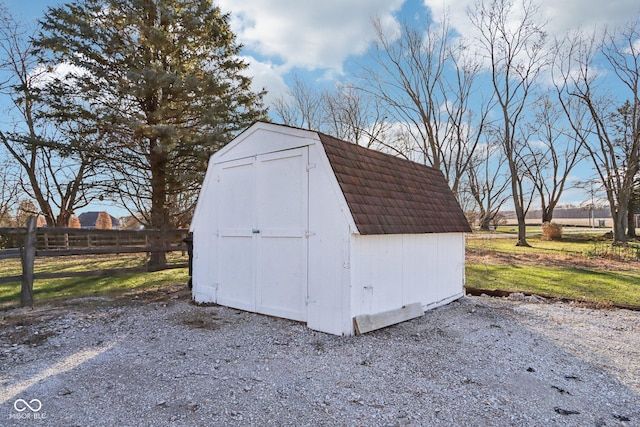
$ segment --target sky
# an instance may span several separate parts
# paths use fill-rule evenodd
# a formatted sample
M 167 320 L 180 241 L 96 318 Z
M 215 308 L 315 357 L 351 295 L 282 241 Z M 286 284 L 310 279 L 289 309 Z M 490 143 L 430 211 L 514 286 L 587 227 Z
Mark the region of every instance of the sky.
M 466 14 L 467 8 L 472 7 L 477 0 L 324 0 L 320 1 L 302 0 L 220 0 L 216 3 L 226 12 L 231 13 L 231 24 L 239 42 L 244 45 L 243 55 L 250 64 L 250 72 L 256 88 L 265 87 L 269 92 L 267 102 L 284 93 L 293 73 L 313 82 L 325 82 L 340 78 L 360 61 L 373 41 L 372 18 L 379 18 L 388 31 L 398 30 L 400 23 L 422 20 L 431 15 L 437 20 L 447 10 L 453 26 L 461 35 L 468 35 L 471 30 Z M 536 0 L 542 16 L 550 20 L 545 28 L 552 35 L 580 26 L 589 27 L 593 25 L 614 25 L 622 23 L 640 13 L 640 5 L 637 0 Z M 61 0 L 2 0 L 14 16 L 28 22 L 37 20 L 48 7 L 63 4 Z
M 242 55 L 250 64 L 249 74 L 253 79 L 254 89 L 268 89 L 267 103 L 284 94 L 294 74 L 312 85 L 329 84 L 342 78 L 361 63 L 374 38 L 371 22 L 373 18 L 379 18 L 387 32 L 398 31 L 401 23 L 419 21 L 431 16 L 437 20 L 447 11 L 454 29 L 462 35 L 472 35 L 466 12 L 477 0 L 240 0 L 220 0 L 216 3 L 226 12 L 231 13 L 231 27 L 244 47 Z M 546 29 L 552 36 L 580 26 L 606 25 L 613 26 L 622 24 L 629 19 L 639 16 L 640 6 L 637 0 L 535 0 L 541 14 L 549 20 Z M 33 21 L 42 16 L 47 7 L 65 3 L 58 0 L 1 0 L 14 16 L 26 22 Z M 577 196 L 569 192 L 562 202 L 569 203 Z

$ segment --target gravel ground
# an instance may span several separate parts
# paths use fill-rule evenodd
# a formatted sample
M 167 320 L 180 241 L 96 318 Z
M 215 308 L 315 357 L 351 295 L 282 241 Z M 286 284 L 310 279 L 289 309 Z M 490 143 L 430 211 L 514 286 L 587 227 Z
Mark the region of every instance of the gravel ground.
M 125 299 L 88 298 L 61 305 L 28 310 L 14 309 L 0 312 L 0 425 L 105 426 L 226 426 L 231 425 L 388 426 L 509 426 L 640 426 L 640 312 L 581 308 L 569 304 L 468 297 L 426 313 L 423 317 L 361 336 L 339 337 L 315 332 L 298 323 L 217 306 L 204 307 L 191 304 L 184 288 L 175 288 Z

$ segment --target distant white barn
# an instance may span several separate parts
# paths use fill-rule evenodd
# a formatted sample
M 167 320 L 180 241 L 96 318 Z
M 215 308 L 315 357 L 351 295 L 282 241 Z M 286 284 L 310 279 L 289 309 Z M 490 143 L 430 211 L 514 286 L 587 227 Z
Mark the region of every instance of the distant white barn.
M 349 143 L 317 132 L 259 122 L 252 126 L 211 157 L 192 223 L 193 240 L 193 298 L 198 302 L 212 302 L 239 309 L 305 322 L 312 329 L 340 335 L 350 335 L 356 333 L 357 321 L 368 322 L 365 331 L 416 316 L 408 314 L 442 305 L 463 296 L 465 233 L 471 231 L 463 213 L 441 172 L 435 169 Z

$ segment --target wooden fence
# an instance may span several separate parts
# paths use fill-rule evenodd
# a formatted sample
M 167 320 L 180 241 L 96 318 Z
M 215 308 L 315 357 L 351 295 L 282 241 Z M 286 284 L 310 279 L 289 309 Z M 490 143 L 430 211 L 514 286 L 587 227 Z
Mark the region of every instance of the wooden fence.
M 20 258 L 22 262 L 22 274 L 18 276 L 0 277 L 0 284 L 20 281 L 22 285 L 21 292 L 21 306 L 33 306 L 33 279 L 42 279 L 76 277 L 107 276 L 140 272 L 147 272 L 189 267 L 189 263 L 180 263 L 161 266 L 148 266 L 101 270 L 43 273 L 34 273 L 35 257 L 57 257 L 61 256 L 140 253 L 164 253 L 176 251 L 188 252 L 189 248 L 185 240 L 189 237 L 189 231 L 185 229 L 178 229 L 162 231 L 156 230 L 109 230 L 62 228 L 36 228 L 35 216 L 28 219 L 27 227 L 17 228 L 0 228 L 0 259 Z

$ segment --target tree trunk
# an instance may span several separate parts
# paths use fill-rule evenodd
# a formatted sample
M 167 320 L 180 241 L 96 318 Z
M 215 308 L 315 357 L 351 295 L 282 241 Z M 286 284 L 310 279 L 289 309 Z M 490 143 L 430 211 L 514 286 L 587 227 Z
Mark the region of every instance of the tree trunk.
M 515 210 L 517 218 L 518 226 L 518 237 L 517 241 L 516 246 L 526 247 L 530 247 L 526 239 L 526 221 L 525 217 L 526 213 L 521 202 L 517 195 L 522 193 L 517 192 L 517 187 L 515 181 L 516 178 L 512 177 L 512 186 L 514 205 Z
M 165 245 L 165 234 L 168 227 L 168 211 L 166 205 L 167 198 L 166 185 L 166 177 L 167 155 L 162 149 L 158 147 L 157 140 L 151 142 L 151 148 L 149 158 L 151 173 L 151 188 L 152 192 L 151 215 L 151 228 L 160 230 L 160 234 L 152 240 L 152 245 L 161 247 Z M 166 252 L 152 252 L 148 265 L 155 267 L 162 267 L 166 265 Z
M 480 229 L 486 231 L 490 230 L 491 220 L 491 216 L 487 214 L 484 215 L 480 217 L 479 225 Z
M 631 239 L 635 239 L 637 237 L 636 233 L 635 220 L 635 203 L 631 203 L 629 206 L 627 216 L 627 237 Z
M 531 247 L 530 246 L 526 239 L 526 224 L 524 219 L 523 217 L 521 221 L 519 217 L 518 222 L 518 239 L 516 245 L 517 246 Z
M 511 172 L 511 180 L 512 194 L 518 225 L 518 237 L 516 246 L 526 247 L 530 247 L 526 239 L 526 221 L 525 217 L 526 213 L 520 198 L 519 195 L 522 194 L 522 189 L 518 187 L 517 178 L 518 171 L 515 168 L 515 161 L 509 160 Z
M 21 307 L 33 307 L 33 284 L 34 276 L 35 248 L 37 218 L 34 216 L 28 216 L 26 227 L 27 229 L 24 246 L 21 248 L 22 268 L 21 301 Z
M 620 211 L 614 212 L 612 216 L 613 218 L 613 235 L 614 239 L 612 245 L 627 245 L 626 230 L 627 220 L 626 209 Z

